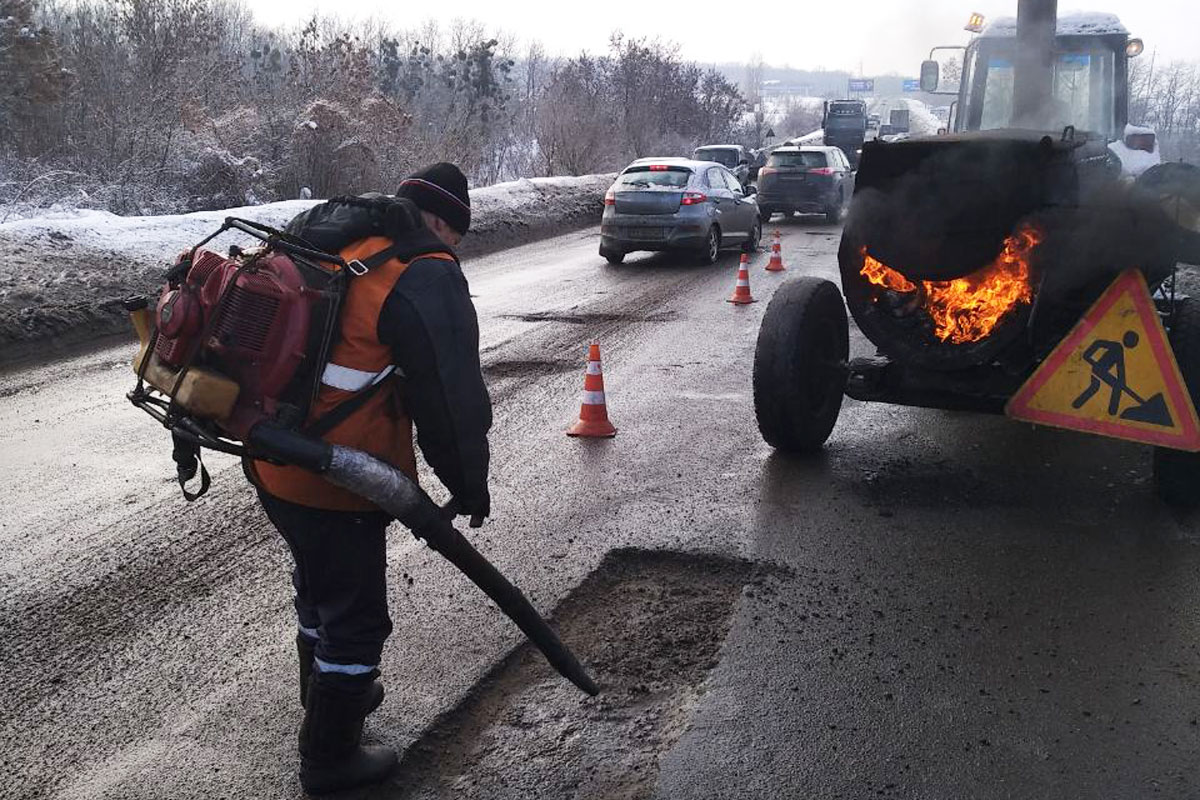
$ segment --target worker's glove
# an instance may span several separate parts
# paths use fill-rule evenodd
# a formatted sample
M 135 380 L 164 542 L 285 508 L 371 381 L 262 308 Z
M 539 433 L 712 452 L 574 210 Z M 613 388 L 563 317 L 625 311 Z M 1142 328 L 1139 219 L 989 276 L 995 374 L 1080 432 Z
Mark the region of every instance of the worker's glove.
M 483 510 L 464 508 L 462 503 L 457 498 L 453 498 L 441 507 L 443 515 L 446 519 L 452 520 L 459 515 L 470 515 L 469 527 L 478 528 L 482 526 L 484 519 L 489 515 L 490 498 L 485 496 Z

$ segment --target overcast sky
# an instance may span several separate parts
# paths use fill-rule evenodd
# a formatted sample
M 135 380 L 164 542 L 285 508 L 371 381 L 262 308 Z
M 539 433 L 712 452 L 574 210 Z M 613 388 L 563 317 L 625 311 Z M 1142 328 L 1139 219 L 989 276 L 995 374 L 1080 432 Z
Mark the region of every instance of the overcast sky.
M 659 36 L 679 42 L 685 57 L 703 62 L 746 61 L 758 53 L 771 65 L 858 71 L 860 65 L 866 74 L 897 73 L 916 76 L 919 63 L 933 44 L 965 44 L 969 35 L 961 30 L 970 11 L 979 11 L 990 18 L 1015 15 L 1017 0 L 836 0 L 832 2 L 798 2 L 794 0 L 764 4 L 619 0 L 550 3 L 477 0 L 387 3 L 376 0 L 246 0 L 260 21 L 273 25 L 293 23 L 316 11 L 346 18 L 383 17 L 402 27 L 415 27 L 422 20 L 473 19 L 523 40 L 539 39 L 551 54 L 573 54 L 584 48 L 596 54 L 606 49 L 609 34 L 618 29 L 631 36 Z M 1134 36 L 1145 39 L 1147 57 L 1157 48 L 1159 58 L 1200 60 L 1200 0 L 1097 0 L 1095 6 L 1074 0 L 1060 0 L 1060 13 L 1079 9 L 1117 13 Z

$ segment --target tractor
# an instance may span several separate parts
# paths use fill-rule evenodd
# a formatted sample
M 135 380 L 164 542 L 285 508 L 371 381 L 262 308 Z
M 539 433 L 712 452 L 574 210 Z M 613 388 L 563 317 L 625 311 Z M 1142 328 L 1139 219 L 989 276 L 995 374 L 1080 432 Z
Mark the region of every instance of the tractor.
M 1171 505 L 1200 504 L 1200 435 L 1195 424 L 1200 395 L 1200 299 L 1187 296 L 1179 264 L 1200 264 L 1200 169 L 1183 163 L 1160 163 L 1133 179 L 1120 158 L 1128 121 L 1128 61 L 1143 50 L 1114 15 L 1093 13 L 1058 16 L 1056 0 L 1019 0 L 1017 17 L 967 29 L 976 34 L 964 49 L 949 125 L 937 135 L 865 143 L 838 255 L 841 284 L 806 276 L 780 286 L 764 314 L 756 345 L 753 378 L 754 409 L 762 437 L 777 450 L 796 453 L 819 451 L 834 429 L 844 395 L 862 401 L 997 414 L 1153 444 L 1156 491 Z M 1083 339 L 1121 286 L 1132 296 L 1163 342 L 1158 362 L 1176 376 L 1174 399 L 1148 395 L 1127 378 L 1124 357 L 1152 349 L 1129 332 Z M 847 309 L 877 353 L 850 358 Z M 923 90 L 938 93 L 942 69 L 932 54 L 920 73 Z M 1064 401 L 1030 393 L 1068 381 L 1082 388 Z

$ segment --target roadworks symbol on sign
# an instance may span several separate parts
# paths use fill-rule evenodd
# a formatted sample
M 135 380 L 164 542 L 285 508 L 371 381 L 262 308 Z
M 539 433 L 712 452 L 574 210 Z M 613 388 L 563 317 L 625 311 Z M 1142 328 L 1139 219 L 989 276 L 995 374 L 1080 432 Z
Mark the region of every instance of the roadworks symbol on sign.
M 1127 270 L 1107 289 L 1007 404 L 1006 415 L 1017 419 L 1189 451 L 1200 451 L 1200 424 L 1144 279 L 1138 270 Z

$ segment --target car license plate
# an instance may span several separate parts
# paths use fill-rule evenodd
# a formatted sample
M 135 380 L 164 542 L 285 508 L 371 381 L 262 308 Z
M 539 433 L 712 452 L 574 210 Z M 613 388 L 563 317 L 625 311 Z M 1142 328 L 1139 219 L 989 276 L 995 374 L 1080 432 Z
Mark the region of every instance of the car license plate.
M 661 227 L 630 227 L 623 230 L 624 237 L 630 240 L 655 241 L 661 240 L 665 238 L 665 229 Z

